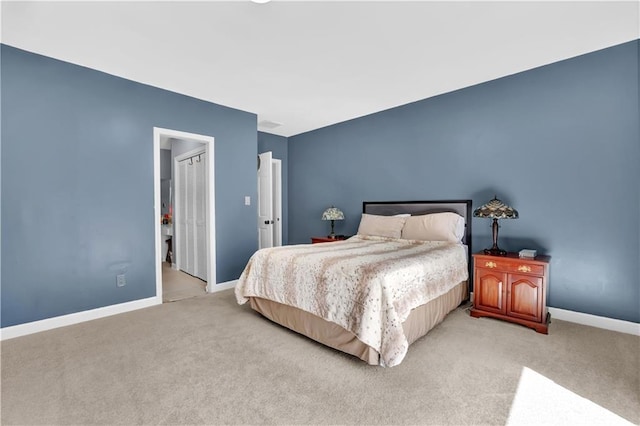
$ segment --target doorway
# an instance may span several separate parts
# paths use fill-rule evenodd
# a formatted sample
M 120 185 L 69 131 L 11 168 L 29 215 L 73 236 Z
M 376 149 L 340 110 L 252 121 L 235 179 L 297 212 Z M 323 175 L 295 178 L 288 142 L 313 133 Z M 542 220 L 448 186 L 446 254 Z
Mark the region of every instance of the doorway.
M 273 159 L 271 151 L 259 154 L 258 158 L 258 224 L 259 248 L 264 248 L 278 246 L 282 246 L 282 167 L 281 160 L 277 159 Z
M 206 155 L 206 161 L 202 164 L 201 177 L 205 181 L 204 200 L 200 200 L 203 204 L 203 216 L 199 219 L 204 222 L 204 230 L 201 234 L 204 239 L 200 246 L 200 251 L 207 251 L 200 269 L 205 271 L 206 291 L 213 292 L 216 282 L 215 227 L 215 190 L 214 157 L 214 137 L 173 130 L 154 127 L 154 144 L 153 148 L 154 162 L 154 212 L 155 234 L 156 297 L 160 304 L 163 300 L 163 270 L 168 271 L 164 261 L 167 259 L 165 248 L 166 225 L 170 225 L 171 235 L 176 235 L 173 214 L 177 213 L 179 218 L 180 213 L 175 211 L 172 198 L 169 208 L 171 214 L 168 219 L 164 215 L 162 207 L 161 184 L 161 148 L 177 140 L 201 145 L 201 159 Z M 173 266 L 170 270 L 177 269 L 176 259 L 173 255 Z M 176 244 L 172 244 L 174 252 L 180 249 Z M 164 226 L 162 221 L 170 222 Z

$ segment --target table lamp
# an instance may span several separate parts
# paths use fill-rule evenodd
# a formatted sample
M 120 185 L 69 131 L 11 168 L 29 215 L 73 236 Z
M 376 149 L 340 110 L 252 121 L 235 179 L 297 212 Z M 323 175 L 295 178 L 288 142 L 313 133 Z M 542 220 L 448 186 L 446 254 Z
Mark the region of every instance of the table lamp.
M 507 252 L 499 248 L 497 243 L 498 235 L 498 219 L 518 219 L 518 211 L 505 204 L 494 195 L 494 198 L 482 206 L 476 209 L 473 213 L 474 217 L 488 218 L 493 219 L 492 228 L 493 240 L 493 244 L 492 248 L 483 250 L 486 255 L 506 256 Z
M 335 220 L 344 220 L 344 215 L 342 211 L 333 206 L 325 210 L 322 215 L 322 220 L 331 220 L 331 233 L 327 236 L 330 238 L 335 238 L 334 227 Z

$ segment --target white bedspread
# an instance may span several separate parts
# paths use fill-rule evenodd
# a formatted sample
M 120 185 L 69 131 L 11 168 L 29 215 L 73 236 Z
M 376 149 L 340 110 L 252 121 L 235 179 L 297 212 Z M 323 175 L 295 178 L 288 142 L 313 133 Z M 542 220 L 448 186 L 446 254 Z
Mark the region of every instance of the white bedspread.
M 430 242 L 372 237 L 355 236 L 345 241 L 320 244 L 293 245 L 259 250 L 251 257 L 236 286 L 235 293 L 239 305 L 248 301 L 247 297 L 259 297 L 295 307 L 337 324 L 354 333 L 360 340 L 380 352 L 383 365 L 394 366 L 401 362 L 409 348 L 401 325 L 413 309 L 443 294 L 468 277 L 466 246 L 445 242 Z

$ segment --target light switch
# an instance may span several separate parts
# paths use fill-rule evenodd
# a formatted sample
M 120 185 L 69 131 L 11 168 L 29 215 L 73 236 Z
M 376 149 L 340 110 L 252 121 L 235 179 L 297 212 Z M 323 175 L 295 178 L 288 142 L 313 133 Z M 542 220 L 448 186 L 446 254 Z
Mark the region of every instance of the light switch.
M 245 205 L 248 206 L 251 204 L 250 197 L 251 196 L 245 196 Z

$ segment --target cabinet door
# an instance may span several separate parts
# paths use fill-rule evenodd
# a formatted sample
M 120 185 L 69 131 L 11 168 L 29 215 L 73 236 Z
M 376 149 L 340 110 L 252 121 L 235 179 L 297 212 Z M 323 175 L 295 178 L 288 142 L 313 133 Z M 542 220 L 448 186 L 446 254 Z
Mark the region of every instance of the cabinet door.
M 506 314 L 506 306 L 504 298 L 505 292 L 505 287 L 507 279 L 507 274 L 487 269 L 478 268 L 475 270 L 474 291 L 474 306 L 478 309 L 502 314 Z
M 508 279 L 507 298 L 507 315 L 532 321 L 538 322 L 542 322 L 542 289 L 543 277 L 510 274 Z

